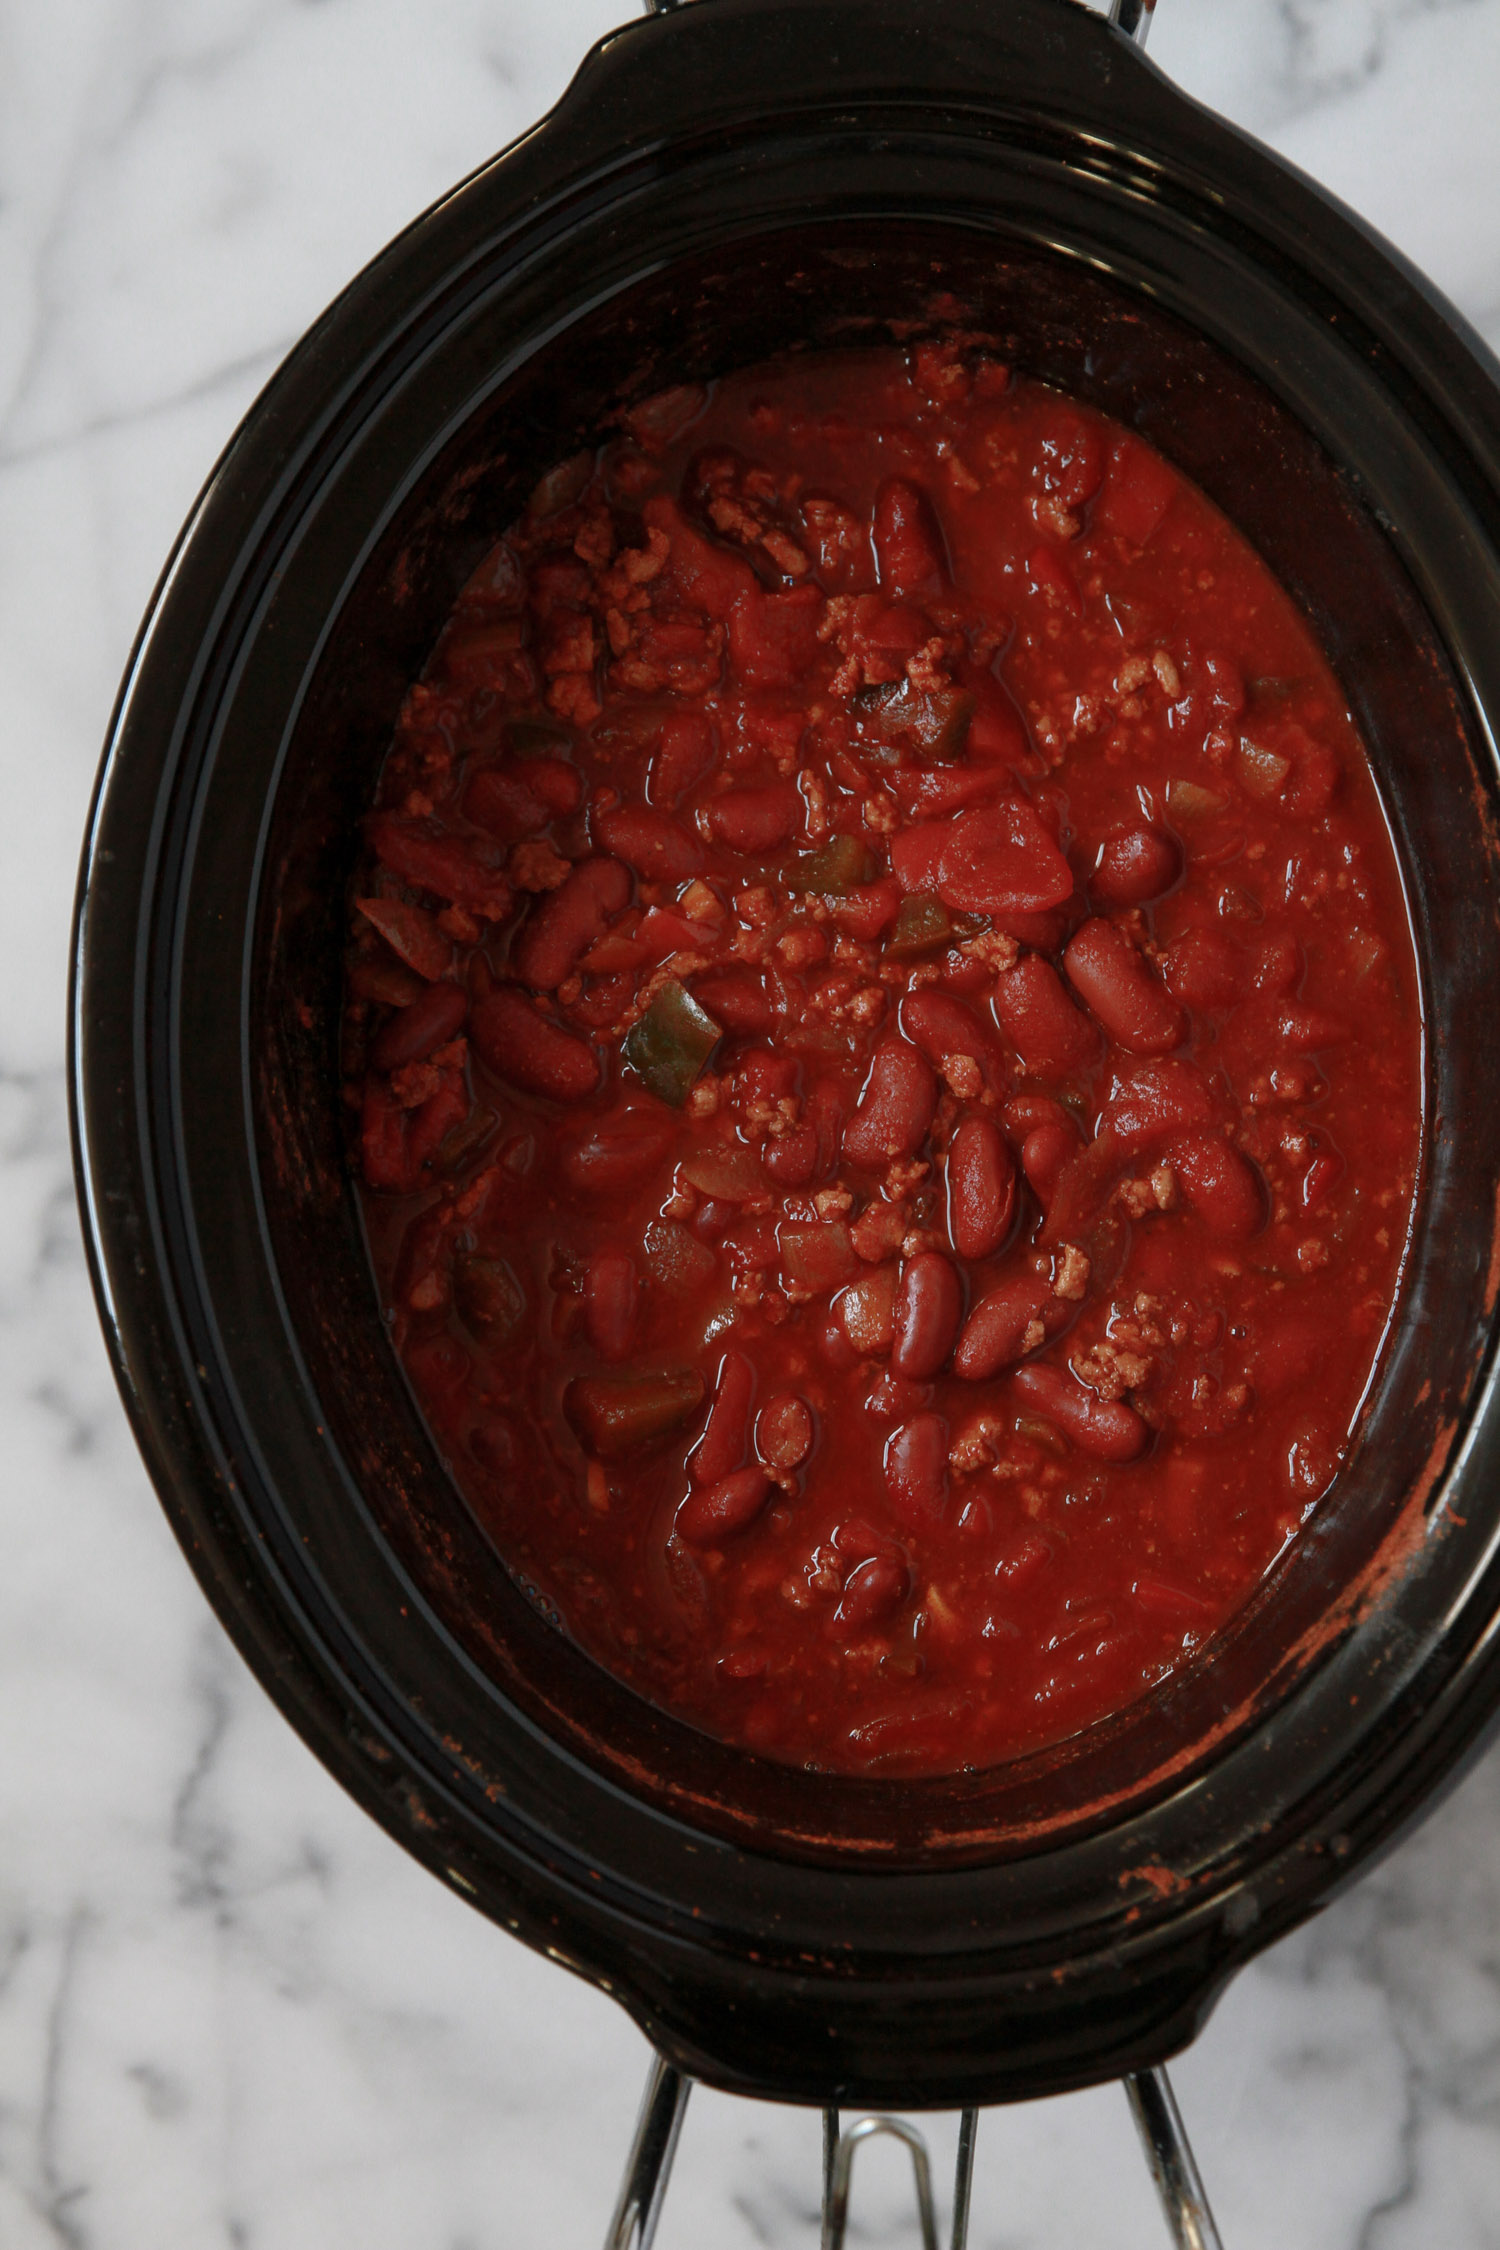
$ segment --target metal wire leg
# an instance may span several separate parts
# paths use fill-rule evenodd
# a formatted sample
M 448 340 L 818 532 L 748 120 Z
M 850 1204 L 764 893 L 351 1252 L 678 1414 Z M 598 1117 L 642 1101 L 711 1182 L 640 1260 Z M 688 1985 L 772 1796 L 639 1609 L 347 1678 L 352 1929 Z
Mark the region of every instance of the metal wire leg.
M 1110 17 L 1112 23 L 1144 49 L 1153 17 L 1155 0 L 1113 0 Z
M 952 2250 L 966 2250 L 970 2211 L 975 2143 L 977 2128 L 977 2110 L 968 2107 L 961 2113 L 956 2168 L 951 2242 Z
M 1222 2250 L 1221 2242 L 1166 2071 L 1159 2068 L 1130 2075 L 1123 2081 L 1147 2159 L 1177 2250 Z
M 605 2250 L 651 2250 L 693 2081 L 657 2056 L 653 2060 L 616 2209 L 605 2244 Z

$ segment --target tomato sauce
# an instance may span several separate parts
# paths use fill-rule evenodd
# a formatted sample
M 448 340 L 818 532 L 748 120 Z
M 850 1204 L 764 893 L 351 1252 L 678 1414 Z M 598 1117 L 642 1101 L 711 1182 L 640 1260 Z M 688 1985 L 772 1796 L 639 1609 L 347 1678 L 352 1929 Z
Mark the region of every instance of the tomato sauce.
M 1073 1733 L 1139 1697 L 1204 1646 L 1302 1530 L 1345 1458 L 1390 1315 L 1409 1225 L 1420 1144 L 1420 1029 L 1414 956 L 1390 837 L 1346 700 L 1288 595 L 1210 502 L 1134 433 L 959 342 L 789 360 L 647 402 L 605 445 L 555 469 L 468 586 L 400 717 L 352 896 L 344 1065 L 374 1265 L 395 1346 L 458 1488 L 529 1595 L 606 1668 L 698 1727 L 776 1758 L 836 1771 L 921 1773 L 986 1765 Z

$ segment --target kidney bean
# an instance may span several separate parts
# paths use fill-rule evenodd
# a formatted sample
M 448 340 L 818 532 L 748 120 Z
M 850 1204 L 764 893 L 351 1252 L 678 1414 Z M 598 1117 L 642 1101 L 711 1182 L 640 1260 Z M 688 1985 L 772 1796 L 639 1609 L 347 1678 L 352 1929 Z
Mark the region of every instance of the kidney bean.
M 705 810 L 706 821 L 715 838 L 732 849 L 745 853 L 770 851 L 789 842 L 803 827 L 804 803 L 794 783 L 787 781 L 763 786 L 732 789 L 710 800 Z
M 784 1188 L 804 1187 L 811 1182 L 818 1168 L 818 1137 L 815 1125 L 805 1120 L 778 1139 L 768 1139 L 762 1146 L 762 1161 L 766 1171 L 776 1183 Z
M 943 536 L 927 493 L 910 479 L 894 476 L 883 481 L 876 495 L 872 534 L 881 588 L 903 598 L 940 590 L 948 575 Z
M 1299 1202 L 1304 1212 L 1310 1212 L 1320 1206 L 1342 1175 L 1345 1168 L 1343 1158 L 1333 1151 L 1325 1150 L 1315 1156 L 1302 1176 L 1299 1186 Z
M 775 1012 L 761 976 L 750 969 L 726 968 L 713 970 L 693 978 L 690 987 L 693 996 L 726 1031 L 741 1036 L 763 1036 L 772 1030 Z
M 948 828 L 938 872 L 937 892 L 951 908 L 990 915 L 1042 911 L 1066 903 L 1075 889 L 1070 867 L 1034 805 L 1018 798 L 965 813 Z
M 1044 1076 L 1064 1076 L 1094 1061 L 1100 1049 L 1098 1028 L 1072 1003 L 1056 971 L 1037 954 L 1028 954 L 998 977 L 991 998 L 992 1011 L 1028 1070 Z
M 931 1067 L 918 1050 L 901 1037 L 891 1036 L 878 1043 L 856 1110 L 843 1135 L 844 1151 L 855 1164 L 877 1170 L 894 1160 L 913 1156 L 923 1143 L 936 1109 L 937 1087 Z
M 744 1099 L 774 1101 L 791 1096 L 795 1091 L 799 1067 L 795 1056 L 779 1054 L 767 1048 L 749 1050 L 741 1059 L 737 1073 L 737 1090 Z
M 424 1058 L 458 1034 L 468 1015 L 468 996 L 461 986 L 441 981 L 428 986 L 417 998 L 388 1019 L 371 1043 L 370 1059 L 376 1068 L 389 1072 Z
M 949 1235 L 957 1254 L 973 1263 L 995 1255 L 1009 1235 L 1017 1205 L 1016 1167 L 1010 1149 L 993 1120 L 980 1112 L 963 1117 L 953 1134 L 948 1153 L 947 1182 Z
M 643 805 L 619 806 L 591 816 L 592 834 L 604 850 L 648 880 L 681 882 L 699 873 L 705 861 L 701 840 L 664 811 Z
M 1137 1151 L 1177 1131 L 1210 1125 L 1216 1118 L 1216 1105 L 1209 1085 L 1195 1065 L 1182 1059 L 1138 1064 L 1117 1073 L 1102 1111 L 1101 1126 L 1123 1150 Z
M 973 806 L 1008 794 L 1013 786 L 1010 775 L 1001 767 L 976 767 L 965 764 L 898 768 L 891 781 L 900 809 L 908 820 L 930 820 L 950 816 Z
M 1163 1153 L 1165 1161 L 1175 1173 L 1189 1206 L 1213 1236 L 1226 1241 L 1245 1241 L 1260 1231 L 1268 1215 L 1268 1201 L 1263 1181 L 1252 1163 L 1228 1142 L 1216 1135 L 1201 1133 L 1170 1142 Z
M 594 858 L 579 863 L 557 890 L 542 895 L 521 933 L 513 956 L 520 979 L 534 991 L 553 990 L 571 973 L 582 956 L 604 933 L 610 917 L 628 905 L 632 887 L 629 873 L 617 858 Z
M 594 1091 L 600 1079 L 600 1063 L 594 1048 L 545 1016 L 514 988 L 500 987 L 474 1005 L 470 1020 L 470 1038 L 482 1061 L 497 1074 L 526 1091 L 564 1101 L 582 1100 Z
M 591 1256 L 586 1273 L 584 1295 L 586 1324 L 592 1344 L 604 1359 L 617 1362 L 627 1356 L 634 1337 L 638 1306 L 639 1284 L 633 1260 L 624 1251 L 600 1251 Z
M 1114 1042 L 1132 1054 L 1162 1055 L 1181 1043 L 1188 1033 L 1184 1011 L 1167 993 L 1148 964 L 1113 924 L 1096 917 L 1086 921 L 1068 942 L 1063 959 L 1072 982 Z
M 1080 1142 L 1076 1127 L 1054 1123 L 1044 1123 L 1033 1128 L 1025 1137 L 1021 1151 L 1021 1166 L 1044 1211 L 1050 1211 L 1063 1168 L 1079 1152 Z
M 453 959 L 452 944 L 425 910 L 406 902 L 387 898 L 357 899 L 356 906 L 398 956 L 417 975 L 429 981 L 443 978 Z
M 942 1415 L 926 1412 L 917 1414 L 894 1430 L 886 1442 L 884 1457 L 885 1482 L 892 1512 L 903 1529 L 914 1530 L 939 1519 L 948 1491 L 948 1426 Z
M 466 817 L 501 841 L 508 842 L 537 834 L 547 823 L 550 811 L 541 797 L 529 786 L 524 772 L 509 764 L 481 768 L 472 776 L 464 796 L 463 809 Z
M 1351 1035 L 1351 1027 L 1344 1018 L 1305 1003 L 1283 1005 L 1276 1017 L 1277 1036 L 1287 1046 L 1298 1052 L 1307 1052 L 1344 1043 Z
M 778 1393 L 764 1405 L 756 1419 L 755 1440 L 757 1453 L 768 1469 L 785 1473 L 799 1468 L 812 1452 L 815 1434 L 812 1412 L 804 1400 L 794 1392 Z
M 848 1633 L 860 1631 L 880 1621 L 904 1602 L 909 1590 L 909 1576 L 905 1563 L 891 1553 L 873 1555 L 855 1566 L 845 1581 L 841 1600 L 835 1614 L 835 1622 Z
M 1145 546 L 1157 529 L 1177 490 L 1177 473 L 1154 449 L 1129 433 L 1116 441 L 1094 510 L 1094 529 L 1123 538 L 1137 547 Z
M 1166 894 L 1181 877 L 1183 862 L 1181 849 L 1173 837 L 1158 827 L 1143 824 L 1107 839 L 1101 846 L 1088 884 L 1092 899 L 1105 907 L 1141 906 Z
M 693 1545 L 713 1545 L 748 1528 L 761 1513 L 771 1486 L 765 1470 L 756 1465 L 738 1470 L 715 1483 L 694 1488 L 678 1507 L 674 1525 L 680 1538 Z
M 1024 1270 L 1004 1278 L 969 1312 L 953 1360 L 955 1374 L 969 1381 L 986 1380 L 1048 1341 L 1071 1318 L 1071 1308 L 1053 1295 L 1048 1277 Z
M 1167 950 L 1159 966 L 1162 979 L 1173 996 L 1185 1006 L 1198 1010 L 1229 1007 L 1240 997 L 1243 989 L 1243 974 L 1239 957 L 1228 939 L 1212 930 L 1190 930 Z
M 1125 1462 L 1137 1458 L 1149 1442 L 1150 1429 L 1140 1415 L 1122 1401 L 1104 1402 L 1070 1375 L 1050 1367 L 1034 1366 L 1019 1368 L 1012 1379 L 1018 1395 L 1053 1422 L 1082 1450 L 1102 1460 Z
M 664 493 L 653 494 L 645 501 L 641 515 L 648 530 L 660 530 L 669 538 L 668 577 L 689 604 L 717 620 L 726 617 L 735 598 L 743 591 L 755 588 L 759 583 L 748 563 L 739 555 L 696 531 L 685 519 L 675 501 Z
M 623 1110 L 599 1120 L 582 1140 L 567 1143 L 562 1151 L 561 1170 L 569 1185 L 582 1192 L 613 1194 L 643 1178 L 666 1155 L 670 1138 L 649 1115 Z
M 1013 764 L 1029 756 L 1031 747 L 1021 715 L 1006 689 L 990 670 L 970 660 L 961 661 L 958 668 L 958 684 L 976 700 L 964 747 L 972 759 Z
M 900 1005 L 898 1020 L 901 1031 L 935 1065 L 940 1067 L 951 1054 L 966 1057 L 978 1066 L 986 1084 L 995 1090 L 1002 1081 L 1006 1070 L 998 1042 L 968 1007 L 953 994 L 925 987 L 905 995 Z
M 703 1434 L 688 1459 L 689 1476 L 695 1486 L 717 1484 L 741 1465 L 747 1446 L 750 1412 L 755 1386 L 755 1369 L 749 1358 L 740 1351 L 727 1351 L 721 1360 L 711 1409 Z
M 901 1375 L 920 1382 L 930 1379 L 942 1368 L 955 1344 L 963 1317 L 963 1293 L 959 1277 L 950 1261 L 939 1252 L 921 1252 L 904 1264 L 895 1303 L 892 1366 Z
M 391 814 L 376 814 L 367 823 L 367 834 L 377 857 L 406 883 L 429 891 L 484 918 L 501 921 L 510 911 L 513 893 L 497 861 L 494 845 L 481 846 L 491 860 L 481 860 L 477 851 L 423 823 Z
M 711 770 L 716 756 L 715 732 L 706 715 L 698 712 L 670 713 L 662 722 L 659 743 L 650 760 L 647 789 L 648 799 L 653 806 L 671 806 Z

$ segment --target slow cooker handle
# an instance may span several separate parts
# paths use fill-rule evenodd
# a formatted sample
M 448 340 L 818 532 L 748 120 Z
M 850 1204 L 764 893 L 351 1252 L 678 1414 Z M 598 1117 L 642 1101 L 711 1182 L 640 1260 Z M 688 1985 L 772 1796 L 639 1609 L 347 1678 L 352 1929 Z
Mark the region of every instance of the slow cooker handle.
M 658 2055 L 654 2057 L 605 2250 L 651 2250 L 693 2080 Z M 1165 2068 L 1129 2074 L 1123 2081 L 1176 2250 L 1223 2250 Z M 864 2117 L 843 2131 L 837 2108 L 824 2109 L 821 2250 L 844 2250 L 853 2159 L 859 2145 L 879 2133 L 900 2138 L 912 2154 L 923 2250 L 939 2250 L 927 2144 L 911 2125 L 889 2117 Z M 960 2124 L 950 2250 L 966 2250 L 978 2111 L 965 2108 Z
M 1145 46 L 1157 0 L 1111 0 L 1110 21 L 1141 48 Z M 655 15 L 670 13 L 687 4 L 689 0 L 645 0 L 645 13 Z

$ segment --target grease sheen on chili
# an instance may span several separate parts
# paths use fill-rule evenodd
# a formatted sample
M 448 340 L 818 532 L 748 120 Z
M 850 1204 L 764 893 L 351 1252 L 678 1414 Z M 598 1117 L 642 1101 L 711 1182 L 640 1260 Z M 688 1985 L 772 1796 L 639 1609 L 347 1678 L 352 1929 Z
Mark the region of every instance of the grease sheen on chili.
M 787 361 L 647 402 L 601 449 L 559 466 L 469 584 L 401 715 L 352 897 L 345 1065 L 376 1273 L 400 1357 L 458 1486 L 516 1576 L 598 1662 L 692 1723 L 763 1753 L 838 1771 L 936 1772 L 990 1763 L 1066 1735 L 1127 1704 L 1194 1655 L 1299 1534 L 1346 1454 L 1394 1300 L 1420 1153 L 1416 971 L 1393 848 L 1346 700 L 1289 597 L 1208 499 L 1123 426 L 953 340 Z

